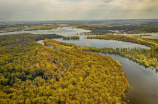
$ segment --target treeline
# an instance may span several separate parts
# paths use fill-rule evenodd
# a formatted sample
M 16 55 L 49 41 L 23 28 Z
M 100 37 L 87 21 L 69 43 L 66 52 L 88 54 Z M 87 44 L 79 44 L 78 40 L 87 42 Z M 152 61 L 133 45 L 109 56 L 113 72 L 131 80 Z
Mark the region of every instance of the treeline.
M 112 30 L 117 30 L 122 31 L 122 30 L 127 33 L 133 34 L 146 33 L 158 32 L 158 22 L 155 26 L 155 24 L 145 23 L 147 24 L 140 24 L 126 25 L 120 25 L 116 26 L 106 27 L 103 29 Z
M 31 40 L 37 41 L 38 40 L 42 40 L 46 38 L 62 38 L 62 36 L 54 34 L 40 34 L 36 35 L 38 34 L 34 34 L 24 33 L 26 34 L 20 33 L 22 34 L 8 35 L 0 35 L 0 46 L 8 46 L 9 45 L 14 46 L 21 45 L 27 43 Z
M 55 29 L 59 27 L 63 27 L 64 26 L 55 25 L 53 26 L 16 26 L 4 27 L 0 27 L 0 31 L 7 32 L 21 31 L 24 30 L 24 31 L 28 31 L 41 30 L 46 30 Z M 26 25 L 27 25 L 27 24 L 26 23 Z
M 78 36 L 63 36 L 63 40 L 79 40 L 81 38 Z
M 99 31 L 94 31 L 81 33 L 79 34 L 84 35 L 103 35 L 112 34 L 116 32 L 108 31 L 101 31 L 97 30 Z
M 104 39 L 109 40 L 109 39 L 113 40 L 117 40 L 122 41 L 135 43 L 144 45 L 149 46 L 150 46 L 150 49 L 134 48 L 130 49 L 132 48 L 120 48 L 122 49 L 116 48 L 117 49 L 109 48 L 105 48 L 88 47 L 84 47 L 84 50 L 96 52 L 101 52 L 106 53 L 106 52 L 110 53 L 119 54 L 119 55 L 127 57 L 132 60 L 141 64 L 142 64 L 147 67 L 152 66 L 152 67 L 157 69 L 158 71 L 158 59 L 157 61 L 158 55 L 158 43 L 156 39 L 140 38 L 142 37 L 135 36 L 119 35 L 108 35 L 104 36 L 89 36 L 86 38 L 91 39 Z
M 127 32 L 132 34 L 141 33 L 147 33 L 158 32 L 158 25 L 146 25 L 142 26 L 143 27 Z
M 111 34 L 116 32 L 110 31 L 107 29 L 104 28 L 107 26 L 101 25 L 96 25 L 88 24 L 86 25 L 72 25 L 75 27 L 88 30 L 90 30 L 92 31 L 84 34 L 85 35 L 103 35 L 111 33 Z
M 55 29 L 59 27 L 64 27 L 62 26 L 57 25 L 53 26 L 29 26 L 26 28 L 24 28 L 24 31 L 28 31 L 39 30 L 48 30 Z
M 72 25 L 75 27 L 85 29 L 93 31 L 91 32 L 97 34 L 98 32 L 98 35 L 101 34 L 103 35 L 107 33 L 115 33 L 115 30 L 119 31 L 119 33 L 125 33 L 134 34 L 147 33 L 158 32 L 158 22 L 148 22 L 146 23 L 128 23 L 126 24 L 122 23 L 112 24 L 114 23 L 106 24 L 102 23 L 95 25 L 97 24 L 90 24 L 80 25 L 82 24 L 78 25 Z
M 127 42 L 130 42 L 143 45 L 150 46 L 150 47 L 153 46 L 158 46 L 157 42 L 158 44 L 158 41 L 156 40 L 146 38 L 142 38 L 138 36 L 126 35 L 105 35 L 103 36 L 87 36 L 87 39 L 98 39 L 111 40 L 115 40 Z
M 85 52 L 81 51 L 79 47 L 73 45 L 67 46 L 71 48 L 54 49 L 39 44 L 34 41 L 39 37 L 30 39 L 30 34 L 21 34 L 20 36 L 25 40 L 29 40 L 24 43 L 19 42 L 19 40 L 17 45 L 14 38 L 14 36 L 19 38 L 19 33 L 18 35 L 8 36 L 4 36 L 0 37 L 1 41 L 3 39 L 10 44 L 6 45 L 0 41 L 1 46 L 0 49 L 0 103 L 3 104 L 65 104 L 87 104 L 92 103 L 99 104 L 103 103 L 112 104 L 120 103 L 119 104 L 125 103 L 121 98 L 126 95 L 124 94 L 128 87 L 128 83 L 125 75 L 119 63 L 111 58 L 107 56 L 103 56 L 99 54 L 95 54 L 90 52 Z M 62 43 L 56 42 L 56 44 L 66 46 L 66 44 Z M 46 38 L 45 42 L 52 41 Z M 10 42 L 12 36 L 12 42 Z M 11 45 L 12 43 L 16 45 Z
M 136 62 L 145 66 L 146 67 L 152 66 L 151 67 L 156 69 L 157 71 L 158 69 L 158 59 L 157 61 L 158 56 L 157 51 L 158 53 L 157 49 L 158 51 L 158 47 L 152 47 L 152 49 L 148 50 L 150 49 L 138 48 L 120 48 L 122 49 L 116 48 L 116 49 L 104 47 L 104 48 L 88 47 L 83 47 L 83 49 L 81 50 L 88 51 L 102 53 L 116 54 L 120 55 L 124 57 L 126 57 Z
M 80 47 L 76 45 L 71 43 L 68 43 L 57 41 L 53 39 L 46 39 L 44 40 L 43 41 L 45 46 L 51 47 L 55 49 L 67 49 L 67 48 L 71 49 L 72 47 L 76 47 L 77 50 L 77 47 Z

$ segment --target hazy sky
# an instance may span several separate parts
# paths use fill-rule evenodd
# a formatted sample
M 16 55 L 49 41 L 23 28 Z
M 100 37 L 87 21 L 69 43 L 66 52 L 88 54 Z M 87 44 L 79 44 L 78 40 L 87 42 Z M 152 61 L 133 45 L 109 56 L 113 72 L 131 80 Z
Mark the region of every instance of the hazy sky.
M 158 18 L 158 0 L 0 0 L 0 21 L 13 20 L 64 20 L 75 20 L 80 19 L 78 20 L 87 19 L 122 19 L 143 18 Z

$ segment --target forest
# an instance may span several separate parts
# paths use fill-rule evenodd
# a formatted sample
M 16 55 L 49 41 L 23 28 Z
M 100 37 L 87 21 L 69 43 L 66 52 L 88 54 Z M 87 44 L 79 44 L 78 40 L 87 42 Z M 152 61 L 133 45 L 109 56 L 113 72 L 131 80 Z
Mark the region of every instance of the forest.
M 125 101 L 123 101 L 123 97 L 125 97 L 125 93 L 129 87 L 128 82 L 119 62 L 107 56 L 104 56 L 100 54 L 90 52 L 82 51 L 81 47 L 77 46 L 73 44 L 69 44 L 55 41 L 51 39 L 46 39 L 44 38 L 56 38 L 63 37 L 54 34 L 46 35 L 24 34 L 17 34 L 15 35 L 10 35 L 0 36 L 0 104 L 125 104 Z M 35 42 L 42 39 L 44 39 L 45 46 Z M 48 47 L 47 46 L 53 44 L 57 48 Z

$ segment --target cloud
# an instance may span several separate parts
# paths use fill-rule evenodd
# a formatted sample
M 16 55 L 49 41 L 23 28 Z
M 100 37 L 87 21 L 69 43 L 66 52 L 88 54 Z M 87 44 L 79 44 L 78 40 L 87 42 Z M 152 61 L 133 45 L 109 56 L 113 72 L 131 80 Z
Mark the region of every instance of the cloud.
M 15 12 L 15 14 L 29 14 L 31 12 Z
M 101 19 L 122 18 L 146 18 L 150 17 L 154 18 L 158 18 L 158 14 L 156 13 L 158 9 L 158 0 L 26 0 L 28 1 L 20 0 L 0 0 L 0 20 L 48 20 L 69 19 Z
M 112 0 L 104 0 L 105 3 L 108 3 L 114 1 Z

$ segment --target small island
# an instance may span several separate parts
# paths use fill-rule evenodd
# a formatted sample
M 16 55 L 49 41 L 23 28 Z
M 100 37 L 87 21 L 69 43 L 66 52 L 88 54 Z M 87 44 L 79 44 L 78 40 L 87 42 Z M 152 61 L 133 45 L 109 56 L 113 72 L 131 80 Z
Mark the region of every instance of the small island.
M 68 37 L 64 36 L 63 35 L 63 40 L 79 40 L 81 38 L 78 36 L 66 36 Z

